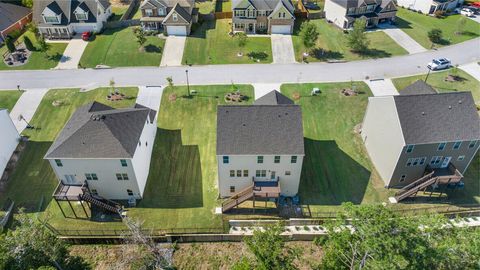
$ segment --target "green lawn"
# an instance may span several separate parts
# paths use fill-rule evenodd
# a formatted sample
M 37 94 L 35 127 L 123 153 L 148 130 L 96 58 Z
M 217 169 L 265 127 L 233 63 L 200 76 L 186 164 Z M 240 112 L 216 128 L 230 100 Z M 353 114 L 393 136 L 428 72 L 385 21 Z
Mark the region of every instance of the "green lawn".
M 139 46 L 133 33 L 131 26 L 127 28 L 119 29 L 107 29 L 102 34 L 96 35 L 95 40 L 90 42 L 84 52 L 80 61 L 80 65 L 83 67 L 94 67 L 97 65 L 105 65 L 114 67 L 129 66 L 158 66 L 160 63 L 165 40 L 154 36 L 148 36 L 147 41 L 144 45 L 145 49 L 142 53 L 139 49 Z
M 125 14 L 128 9 L 129 6 L 127 5 L 123 5 L 119 6 L 112 6 L 112 12 L 113 14 L 109 20 L 112 21 L 119 21 L 124 14 Z
M 232 10 L 232 1 L 230 0 L 217 0 L 215 4 L 215 11 L 218 12 L 231 12 Z
M 444 39 L 442 43 L 435 46 L 444 46 L 459 43 L 480 36 L 480 25 L 474 21 L 469 19 L 466 20 L 466 24 L 462 34 L 456 34 L 458 22 L 462 16 L 460 15 L 451 15 L 441 19 L 430 16 L 428 16 L 404 9 L 400 8 L 397 13 L 396 25 L 424 47 L 429 49 L 432 45 L 428 38 L 428 32 L 435 28 L 442 30 Z
M 8 109 L 10 112 L 20 97 L 22 93 L 22 92 L 16 90 L 12 90 L 10 91 L 0 91 L 0 109 Z
M 109 92 L 111 88 L 103 88 L 82 93 L 78 89 L 58 90 L 51 90 L 45 95 L 38 108 L 33 118 L 30 123 L 37 128 L 34 130 L 25 130 L 22 134 L 30 138 L 24 153 L 22 153 L 18 166 L 10 179 L 5 192 L 0 194 L 0 204 L 2 204 L 6 198 L 12 198 L 19 207 L 26 207 L 28 212 L 34 212 L 41 208 L 43 208 L 51 202 L 51 195 L 58 182 L 58 180 L 47 161 L 43 160 L 44 155 L 58 134 L 72 114 L 78 107 L 94 100 L 116 107 L 122 107 L 131 106 L 135 103 L 135 98 L 122 101 L 116 103 L 107 101 L 106 96 Z M 120 88 L 120 91 L 128 96 L 136 97 L 138 90 L 135 86 L 135 88 Z M 63 101 L 63 105 L 56 107 L 52 106 L 53 101 Z M 43 199 L 43 207 L 39 207 Z
M 207 0 L 203 1 L 195 1 L 195 7 L 199 9 L 199 14 L 209 14 L 213 12 L 215 8 L 215 1 L 213 0 Z
M 0 70 L 29 70 L 44 69 L 48 69 L 56 67 L 68 43 L 50 43 L 50 48 L 46 54 L 42 52 L 38 51 L 33 51 L 27 63 L 24 65 L 16 67 L 10 67 L 3 62 L 3 57 L 0 61 Z M 32 42 L 34 46 L 38 46 L 35 36 L 32 32 L 25 32 L 18 40 L 23 43 L 23 37 L 28 36 Z M 0 47 L 0 55 L 3 55 L 7 50 L 6 46 L 2 46 L 4 47 Z
M 182 63 L 187 64 L 193 64 L 197 65 L 208 64 L 233 64 L 256 63 L 255 59 L 260 59 L 260 63 L 272 63 L 271 41 L 269 37 L 249 37 L 246 45 L 242 48 L 239 47 L 236 39 L 228 35 L 231 28 L 230 19 L 223 19 L 214 21 L 207 21 L 198 27 L 187 39 Z M 239 52 L 243 53 L 243 56 L 238 56 Z M 253 60 L 248 55 L 253 56 Z
M 445 81 L 445 77 L 453 71 L 451 70 L 431 73 L 428 78 L 427 83 L 432 86 L 440 92 L 465 91 L 471 91 L 474 98 L 477 104 L 480 104 L 480 82 L 465 72 L 458 68 L 457 74 L 461 79 L 461 81 L 451 82 Z M 420 75 L 407 77 L 397 78 L 393 79 L 392 81 L 395 86 L 399 91 L 418 80 L 425 80 L 426 74 Z
M 319 34 L 316 47 L 307 59 L 307 61 L 311 62 L 333 60 L 348 60 L 346 61 L 359 60 L 369 58 L 382 58 L 408 54 L 408 52 L 400 46 L 386 34 L 382 32 L 374 32 L 366 33 L 370 41 L 369 51 L 367 53 L 360 55 L 351 51 L 347 44 L 347 34 L 333 25 L 328 23 L 324 20 L 311 20 L 317 27 Z M 301 23 L 300 19 L 295 26 L 294 34 L 292 37 L 296 60 L 301 62 L 303 53 L 307 51 L 299 34 L 299 30 Z

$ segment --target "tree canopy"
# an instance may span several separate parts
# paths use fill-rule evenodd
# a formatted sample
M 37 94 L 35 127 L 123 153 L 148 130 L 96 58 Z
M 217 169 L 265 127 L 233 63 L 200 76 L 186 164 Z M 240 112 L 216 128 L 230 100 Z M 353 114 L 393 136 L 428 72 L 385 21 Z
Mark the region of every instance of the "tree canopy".
M 314 23 L 310 22 L 303 22 L 300 28 L 300 36 L 302 39 L 304 46 L 308 49 L 312 49 L 316 44 L 319 34 L 317 27 Z
M 357 19 L 354 23 L 353 28 L 349 33 L 347 37 L 348 44 L 352 51 L 359 53 L 364 53 L 368 48 L 370 42 L 365 32 L 366 26 L 366 20 L 364 19 Z

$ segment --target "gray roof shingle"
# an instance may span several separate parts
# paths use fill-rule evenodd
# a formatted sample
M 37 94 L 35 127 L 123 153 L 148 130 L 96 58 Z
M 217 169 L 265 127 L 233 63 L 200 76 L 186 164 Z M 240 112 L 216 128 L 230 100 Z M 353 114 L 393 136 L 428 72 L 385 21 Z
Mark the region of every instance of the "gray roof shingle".
M 51 24 L 45 24 L 42 17 L 42 13 L 45 9 L 47 7 L 56 13 L 60 15 L 61 13 L 61 20 L 60 25 L 67 25 L 70 23 L 76 23 L 80 22 L 76 18 L 74 12 L 77 7 L 79 7 L 86 11 L 89 11 L 88 19 L 85 23 L 93 23 L 97 21 L 98 5 L 96 0 L 35 0 L 33 10 L 33 19 L 37 24 L 45 26 Z M 109 0 L 99 0 L 99 4 L 104 8 L 108 8 L 110 4 Z
M 444 142 L 480 140 L 480 120 L 471 92 L 453 92 L 451 93 L 428 94 L 418 95 L 402 95 L 393 97 L 406 144 L 420 144 Z
M 295 8 L 290 0 L 232 0 L 232 9 L 237 9 L 235 8 L 243 9 L 250 4 L 254 6 L 257 10 L 269 10 L 273 11 L 278 5 L 280 3 L 281 3 L 293 14 Z
M 218 107 L 217 116 L 217 155 L 304 155 L 304 142 L 301 109 L 299 105 L 268 105 L 230 106 L 227 105 Z
M 438 93 L 432 86 L 426 83 L 422 80 L 417 80 L 417 81 L 408 86 L 401 90 L 399 92 L 400 95 L 410 95 L 429 94 L 434 94 Z
M 137 104 L 134 108 L 115 109 L 100 103 L 94 102 L 83 106 L 77 109 L 58 136 L 55 141 L 45 155 L 45 159 L 61 158 L 132 158 L 134 154 L 145 124 L 147 120 L 153 121 L 156 111 Z
M 274 90 L 270 92 L 261 97 L 254 102 L 255 105 L 267 105 L 294 104 L 294 102 L 286 96 L 275 90 Z
M 26 16 L 32 12 L 31 10 L 25 7 L 20 6 L 8 3 L 0 2 L 0 31 L 2 31 L 10 27 L 10 26 Z

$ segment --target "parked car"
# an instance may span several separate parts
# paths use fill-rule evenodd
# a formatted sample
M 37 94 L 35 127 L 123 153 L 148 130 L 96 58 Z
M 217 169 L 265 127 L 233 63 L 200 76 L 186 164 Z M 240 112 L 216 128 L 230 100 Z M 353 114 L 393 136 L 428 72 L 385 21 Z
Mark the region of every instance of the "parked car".
M 461 8 L 460 14 L 465 16 L 470 17 L 474 16 L 474 12 L 471 9 L 467 8 L 463 8 L 462 10 Z
M 82 38 L 82 40 L 87 41 L 89 41 L 92 35 L 92 33 L 90 32 L 83 32 L 81 36 Z
M 451 62 L 449 59 L 445 58 L 440 58 L 438 59 L 433 59 L 432 62 L 428 63 L 427 67 L 432 70 L 437 70 L 446 69 L 450 67 L 451 67 Z

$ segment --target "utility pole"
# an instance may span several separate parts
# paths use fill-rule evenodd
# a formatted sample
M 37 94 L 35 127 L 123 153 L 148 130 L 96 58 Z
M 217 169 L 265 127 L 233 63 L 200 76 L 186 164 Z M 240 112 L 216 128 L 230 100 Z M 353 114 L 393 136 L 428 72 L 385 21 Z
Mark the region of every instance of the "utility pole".
M 424 81 L 426 83 L 431 72 L 431 70 L 432 69 L 428 68 L 428 72 L 426 77 Z
M 190 97 L 190 93 L 189 82 L 188 74 L 188 70 L 185 70 L 186 74 L 187 84 L 187 93 L 188 91 L 187 97 Z

